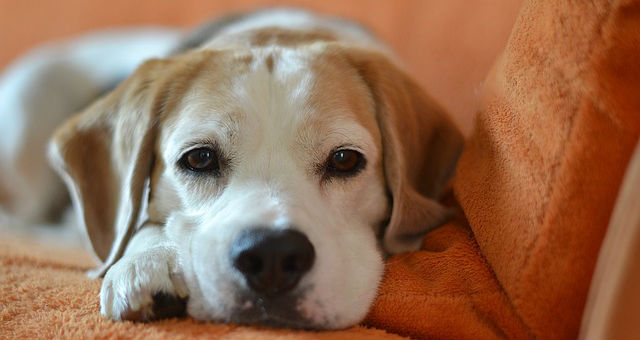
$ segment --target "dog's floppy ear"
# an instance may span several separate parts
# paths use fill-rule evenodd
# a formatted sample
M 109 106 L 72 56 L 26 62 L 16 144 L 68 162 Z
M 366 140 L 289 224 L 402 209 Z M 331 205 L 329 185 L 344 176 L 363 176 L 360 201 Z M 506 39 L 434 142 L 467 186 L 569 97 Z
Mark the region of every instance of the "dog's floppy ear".
M 392 210 L 390 219 L 383 236 L 383 245 L 388 254 L 414 250 L 419 247 L 423 235 L 445 222 L 451 215 L 450 210 L 440 205 L 437 201 L 454 171 L 455 165 L 463 146 L 463 138 L 461 133 L 449 118 L 446 112 L 423 92 L 412 80 L 383 54 L 359 49 L 351 49 L 347 54 L 359 74 L 369 87 L 376 106 L 376 116 L 383 140 L 383 168 L 388 189 L 392 197 Z
M 50 144 L 49 155 L 52 165 L 65 180 L 89 242 L 95 254 L 102 262 L 101 266 L 88 274 L 101 277 L 111 265 L 120 258 L 139 221 L 146 182 L 152 167 L 155 130 L 154 126 L 163 104 L 160 73 L 170 61 L 162 60 L 151 60 L 142 65 L 135 73 L 113 91 L 93 104 L 83 112 L 66 122 L 55 132 Z

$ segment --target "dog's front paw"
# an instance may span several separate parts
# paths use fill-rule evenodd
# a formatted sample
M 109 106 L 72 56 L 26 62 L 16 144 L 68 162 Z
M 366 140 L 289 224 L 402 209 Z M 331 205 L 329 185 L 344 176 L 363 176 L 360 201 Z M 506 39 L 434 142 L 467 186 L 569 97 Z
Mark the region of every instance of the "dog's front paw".
M 124 320 L 147 321 L 176 316 L 184 315 L 188 296 L 188 291 L 176 263 L 175 251 L 171 248 L 158 246 L 144 251 L 140 253 L 124 256 L 109 269 L 103 280 L 100 294 L 101 314 L 115 320 Z

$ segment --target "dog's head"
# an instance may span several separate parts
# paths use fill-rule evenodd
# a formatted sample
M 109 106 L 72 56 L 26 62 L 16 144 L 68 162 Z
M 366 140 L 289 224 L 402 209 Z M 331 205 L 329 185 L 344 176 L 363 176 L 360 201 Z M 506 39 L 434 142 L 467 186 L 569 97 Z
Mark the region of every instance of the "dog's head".
M 101 274 L 118 260 L 137 226 L 146 221 L 165 226 L 167 237 L 175 243 L 190 292 L 188 311 L 195 318 L 313 328 L 341 328 L 361 321 L 374 299 L 383 271 L 383 254 L 418 249 L 422 234 L 446 220 L 448 212 L 435 201 L 450 176 L 463 140 L 443 111 L 382 54 L 332 43 L 298 48 L 193 51 L 172 58 L 148 61 L 119 87 L 58 129 L 52 144 L 52 160 L 65 176 L 95 254 L 104 263 L 96 273 Z

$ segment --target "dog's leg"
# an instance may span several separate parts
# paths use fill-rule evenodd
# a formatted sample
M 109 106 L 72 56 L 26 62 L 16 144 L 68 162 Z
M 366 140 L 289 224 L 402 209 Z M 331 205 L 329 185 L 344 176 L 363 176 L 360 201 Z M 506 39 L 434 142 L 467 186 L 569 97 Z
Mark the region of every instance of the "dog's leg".
M 175 246 L 169 242 L 160 226 L 154 225 L 146 225 L 135 234 L 128 246 L 123 257 L 108 270 L 103 280 L 100 294 L 101 314 L 115 320 L 126 320 L 147 321 L 181 315 L 185 314 L 188 291 L 183 279 L 177 260 Z

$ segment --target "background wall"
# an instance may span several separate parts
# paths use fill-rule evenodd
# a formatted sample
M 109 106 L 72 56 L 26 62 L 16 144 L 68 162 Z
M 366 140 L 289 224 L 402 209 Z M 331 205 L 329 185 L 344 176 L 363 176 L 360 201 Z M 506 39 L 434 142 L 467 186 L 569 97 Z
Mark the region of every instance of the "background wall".
M 522 0 L 328 0 L 319 1 L 305 0 L 277 1 L 243 0 L 108 0 L 0 0 L 0 69 L 34 46 L 40 43 L 68 37 L 88 31 L 112 27 L 140 25 L 168 25 L 189 28 L 209 18 L 228 12 L 275 5 L 286 5 L 310 8 L 320 12 L 356 19 L 375 31 L 396 50 L 415 78 L 431 95 L 450 111 L 465 133 L 469 132 L 478 92 L 484 78 L 494 59 L 505 44 Z

